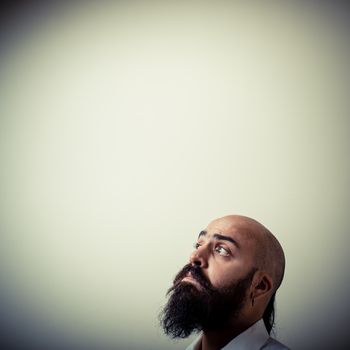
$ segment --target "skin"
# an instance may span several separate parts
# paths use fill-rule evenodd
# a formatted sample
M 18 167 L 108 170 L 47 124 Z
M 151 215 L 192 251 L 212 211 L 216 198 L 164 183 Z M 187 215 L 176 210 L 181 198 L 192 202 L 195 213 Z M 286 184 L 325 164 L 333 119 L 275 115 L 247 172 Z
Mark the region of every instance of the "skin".
M 243 278 L 254 268 L 258 269 L 255 273 L 250 286 L 247 291 L 245 303 L 239 315 L 230 321 L 224 329 L 217 331 L 203 330 L 202 340 L 199 349 L 204 350 L 219 350 L 235 337 L 260 319 L 272 295 L 278 287 L 283 277 L 284 263 L 283 251 L 276 238 L 260 223 L 248 217 L 236 215 L 229 215 L 210 222 L 206 229 L 201 232 L 195 246 L 195 250 L 190 257 L 190 263 L 201 267 L 203 273 L 214 287 L 220 288 L 230 286 L 239 279 Z M 201 288 L 189 274 L 182 282 L 194 284 L 197 288 Z

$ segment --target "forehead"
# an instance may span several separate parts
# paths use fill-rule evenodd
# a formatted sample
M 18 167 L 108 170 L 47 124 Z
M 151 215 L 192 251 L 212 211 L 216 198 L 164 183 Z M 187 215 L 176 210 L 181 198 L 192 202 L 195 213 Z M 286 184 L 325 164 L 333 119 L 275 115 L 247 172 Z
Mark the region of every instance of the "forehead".
M 232 238 L 236 240 L 242 247 L 247 247 L 252 248 L 255 246 L 256 238 L 255 240 L 254 228 L 245 221 L 238 218 L 237 219 L 227 218 L 222 218 L 211 221 L 206 229 L 208 236 L 217 233 L 223 234 Z

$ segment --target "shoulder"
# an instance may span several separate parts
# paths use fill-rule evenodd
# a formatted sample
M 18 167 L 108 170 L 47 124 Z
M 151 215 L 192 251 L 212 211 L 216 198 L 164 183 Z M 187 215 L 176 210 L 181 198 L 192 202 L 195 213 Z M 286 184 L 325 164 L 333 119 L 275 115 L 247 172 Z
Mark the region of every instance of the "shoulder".
M 276 340 L 270 337 L 269 337 L 267 341 L 265 343 L 261 348 L 261 350 L 290 350 L 288 347 Z

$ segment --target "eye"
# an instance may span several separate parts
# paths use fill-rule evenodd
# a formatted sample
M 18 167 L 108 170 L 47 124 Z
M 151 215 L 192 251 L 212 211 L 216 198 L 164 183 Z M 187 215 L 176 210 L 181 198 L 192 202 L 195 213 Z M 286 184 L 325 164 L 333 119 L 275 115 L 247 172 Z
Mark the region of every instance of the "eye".
M 222 256 L 226 256 L 226 257 L 230 255 L 230 253 L 228 249 L 227 249 L 222 246 L 217 246 L 216 248 L 215 246 L 215 251 Z

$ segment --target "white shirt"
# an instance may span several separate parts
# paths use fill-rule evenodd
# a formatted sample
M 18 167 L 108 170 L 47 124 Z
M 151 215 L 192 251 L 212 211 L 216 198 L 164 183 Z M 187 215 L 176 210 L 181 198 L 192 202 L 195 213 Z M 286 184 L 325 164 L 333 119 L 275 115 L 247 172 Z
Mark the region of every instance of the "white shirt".
M 270 337 L 265 327 L 264 323 L 262 319 L 261 319 L 230 341 L 230 342 L 220 350 L 258 350 L 262 349 L 271 350 L 290 350 L 288 348 L 276 340 Z M 200 344 L 202 335 L 200 335 L 193 343 L 186 348 L 186 350 L 197 350 Z

